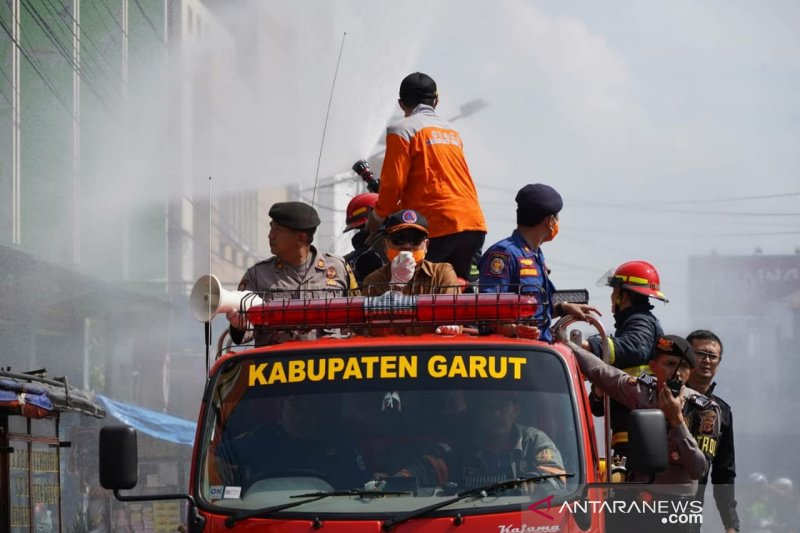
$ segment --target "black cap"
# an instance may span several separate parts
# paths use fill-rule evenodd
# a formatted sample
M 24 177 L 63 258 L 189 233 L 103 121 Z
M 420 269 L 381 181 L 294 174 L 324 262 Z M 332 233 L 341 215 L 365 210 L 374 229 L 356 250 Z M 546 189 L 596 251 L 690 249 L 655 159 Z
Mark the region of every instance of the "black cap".
M 415 72 L 405 77 L 401 83 L 399 93 L 401 99 L 408 104 L 416 104 L 424 100 L 435 99 L 438 95 L 436 83 L 431 77 L 423 73 Z
M 314 229 L 320 224 L 320 219 L 316 210 L 311 206 L 302 202 L 280 202 L 272 205 L 269 211 L 269 217 L 273 219 L 276 223 L 291 229 L 302 231 Z
M 517 203 L 517 224 L 525 226 L 534 226 L 541 222 L 545 217 L 559 213 L 563 206 L 562 196 L 553 188 L 544 184 L 528 184 L 521 188 L 518 192 L 515 199 Z
M 428 234 L 428 223 L 426 218 L 420 213 L 414 210 L 407 209 L 391 213 L 385 220 L 383 224 L 383 230 L 387 233 L 391 234 L 404 229 L 415 229 L 422 232 L 426 235 Z
M 687 361 L 691 368 L 696 368 L 696 355 L 690 343 L 680 336 L 674 335 L 665 335 L 658 338 L 653 356 L 662 354 L 678 356 Z

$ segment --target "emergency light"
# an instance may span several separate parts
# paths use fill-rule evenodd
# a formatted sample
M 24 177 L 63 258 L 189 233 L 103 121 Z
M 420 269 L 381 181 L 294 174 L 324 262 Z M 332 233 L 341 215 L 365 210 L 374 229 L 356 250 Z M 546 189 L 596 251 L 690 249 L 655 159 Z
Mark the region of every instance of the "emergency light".
M 538 308 L 535 296 L 509 293 L 450 294 L 404 295 L 391 291 L 376 297 L 342 297 L 274 300 L 250 306 L 243 305 L 247 319 L 255 326 L 263 328 L 280 329 L 323 328 L 398 325 L 456 325 L 490 323 L 515 323 L 532 318 Z

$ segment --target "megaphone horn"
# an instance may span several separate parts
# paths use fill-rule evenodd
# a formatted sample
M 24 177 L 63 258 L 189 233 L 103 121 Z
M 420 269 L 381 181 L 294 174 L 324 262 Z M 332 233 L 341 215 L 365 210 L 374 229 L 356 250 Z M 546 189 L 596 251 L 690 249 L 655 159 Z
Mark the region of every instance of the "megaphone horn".
M 252 295 L 252 291 L 229 291 L 223 288 L 219 279 L 213 275 L 204 275 L 195 282 L 190 295 L 190 306 L 193 317 L 202 322 L 208 322 L 219 313 L 226 313 L 231 310 L 240 308 L 244 300 L 247 307 L 262 303 L 261 298 Z

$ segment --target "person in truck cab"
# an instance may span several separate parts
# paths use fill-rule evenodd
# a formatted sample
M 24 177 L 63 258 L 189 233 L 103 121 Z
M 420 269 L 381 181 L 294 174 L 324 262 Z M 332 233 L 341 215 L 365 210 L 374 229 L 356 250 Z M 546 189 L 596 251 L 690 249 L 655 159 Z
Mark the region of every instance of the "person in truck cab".
M 321 222 L 314 207 L 301 202 L 282 202 L 273 204 L 269 211 L 270 221 L 269 241 L 272 257 L 249 268 L 245 273 L 238 287 L 239 291 L 267 292 L 272 291 L 284 298 L 300 298 L 356 295 L 358 290 L 357 284 L 350 268 L 343 258 L 331 254 L 318 252 L 312 244 L 316 229 Z M 235 343 L 240 344 L 250 341 L 246 337 L 248 323 L 237 307 L 226 314 L 230 324 L 230 336 Z M 255 346 L 262 346 L 285 340 L 289 334 L 264 331 L 255 328 Z
M 245 491 L 257 481 L 273 478 L 308 477 L 320 479 L 337 489 L 350 489 L 362 486 L 370 477 L 365 468 L 363 459 L 355 444 L 346 436 L 350 433 L 343 430 L 341 416 L 342 398 L 339 394 L 288 396 L 278 399 L 278 423 L 263 422 L 255 424 L 252 429 L 228 441 L 223 441 L 217 449 L 217 464 L 221 466 L 222 477 L 226 485 L 240 486 Z
M 554 442 L 543 431 L 519 423 L 520 405 L 520 393 L 516 391 L 474 391 L 467 394 L 469 406 L 460 434 L 453 443 L 439 442 L 420 458 L 398 472 L 396 476 L 416 478 L 418 486 L 443 486 L 450 481 L 456 483 L 460 489 L 467 489 L 515 478 L 542 475 L 565 474 L 562 457 Z M 538 487 L 553 492 L 564 490 L 564 478 L 545 479 Z

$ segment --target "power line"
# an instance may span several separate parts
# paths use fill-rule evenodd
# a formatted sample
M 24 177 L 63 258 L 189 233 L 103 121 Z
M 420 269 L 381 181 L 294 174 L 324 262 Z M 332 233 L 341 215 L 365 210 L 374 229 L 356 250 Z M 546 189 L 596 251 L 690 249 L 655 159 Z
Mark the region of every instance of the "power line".
M 800 196 L 800 191 L 795 192 L 776 193 L 772 194 L 708 199 L 695 199 L 664 201 L 659 201 L 659 205 L 707 204 L 710 203 L 722 203 L 744 201 L 773 199 L 795 197 Z M 570 202 L 570 207 L 602 207 L 625 208 L 640 207 L 640 202 L 620 203 L 611 203 L 581 202 Z M 476 181 L 476 186 L 483 189 L 516 194 L 519 190 L 506 187 L 483 184 Z
M 80 41 L 82 47 L 87 43 L 93 47 L 95 56 L 88 54 L 92 58 L 100 71 L 105 71 L 104 67 L 98 64 L 100 58 L 104 59 L 107 64 L 111 66 L 110 60 L 103 54 L 101 49 L 95 42 L 88 31 L 84 31 L 79 22 L 74 16 L 72 12 L 59 0 L 43 0 L 42 3 L 50 16 L 55 20 L 61 19 L 60 13 L 66 13 L 72 23 L 66 21 L 65 26 L 72 36 Z M 85 64 L 85 56 L 81 53 L 81 64 Z M 59 5 L 61 10 L 55 7 L 55 3 Z M 77 27 L 77 33 L 73 26 Z M 90 52 L 87 47 L 87 52 Z
M 101 12 L 97 6 L 98 3 L 105 5 L 105 0 L 96 0 L 89 3 L 92 7 L 97 15 L 99 20 L 105 31 L 107 36 L 111 38 L 112 41 L 115 46 L 119 44 L 119 42 L 116 38 L 116 34 L 109 25 L 105 22 L 105 16 Z M 117 24 L 121 31 L 123 29 L 121 25 Z M 113 13 L 110 17 L 114 18 Z
M 72 69 L 84 82 L 87 87 L 97 98 L 100 103 L 105 107 L 107 111 L 111 112 L 111 108 L 100 93 L 95 89 L 88 76 L 85 76 L 81 71 L 81 67 L 73 56 L 71 51 L 62 43 L 56 33 L 41 14 L 33 5 L 31 0 L 23 0 L 22 3 L 25 8 L 30 14 L 34 21 L 45 34 L 46 36 L 55 47 L 57 51 Z M 55 19 L 60 18 L 56 14 Z
M 571 204 L 570 207 L 577 207 L 601 209 L 606 209 L 610 208 L 617 209 L 622 208 L 630 210 L 646 211 L 652 214 L 658 214 L 662 213 L 677 214 L 720 216 L 753 217 L 789 217 L 800 216 L 800 212 L 783 212 L 779 213 L 773 212 L 746 212 L 734 211 L 730 212 L 710 211 L 705 211 L 686 209 L 662 209 L 658 207 L 649 205 L 636 205 L 614 204 L 595 205 L 587 204 L 581 205 Z
M 139 0 L 134 0 L 135 3 L 141 14 L 144 18 L 155 34 L 160 42 L 167 48 L 167 43 L 161 33 L 156 27 L 154 23 L 147 14 L 144 9 Z
M 50 91 L 73 119 L 77 120 L 72 111 L 70 106 L 66 103 L 47 78 L 43 74 L 27 51 L 21 46 L 19 42 L 15 40 L 10 30 L 6 25 L 4 21 L 0 17 L 0 25 L 12 42 L 22 54 L 42 81 L 43 81 Z
M 96 4 L 101 4 L 109 15 L 119 28 L 125 38 L 128 38 L 128 35 L 120 21 L 116 17 L 116 16 L 110 9 L 107 4 L 105 0 L 96 0 L 90 3 L 96 7 Z
M 800 196 L 800 192 L 789 192 L 787 193 L 780 193 L 765 195 L 746 196 L 738 197 L 732 197 L 716 199 L 697 199 L 676 201 L 658 202 L 663 205 L 668 205 L 708 203 L 719 203 L 743 201 L 768 199 L 792 197 Z

